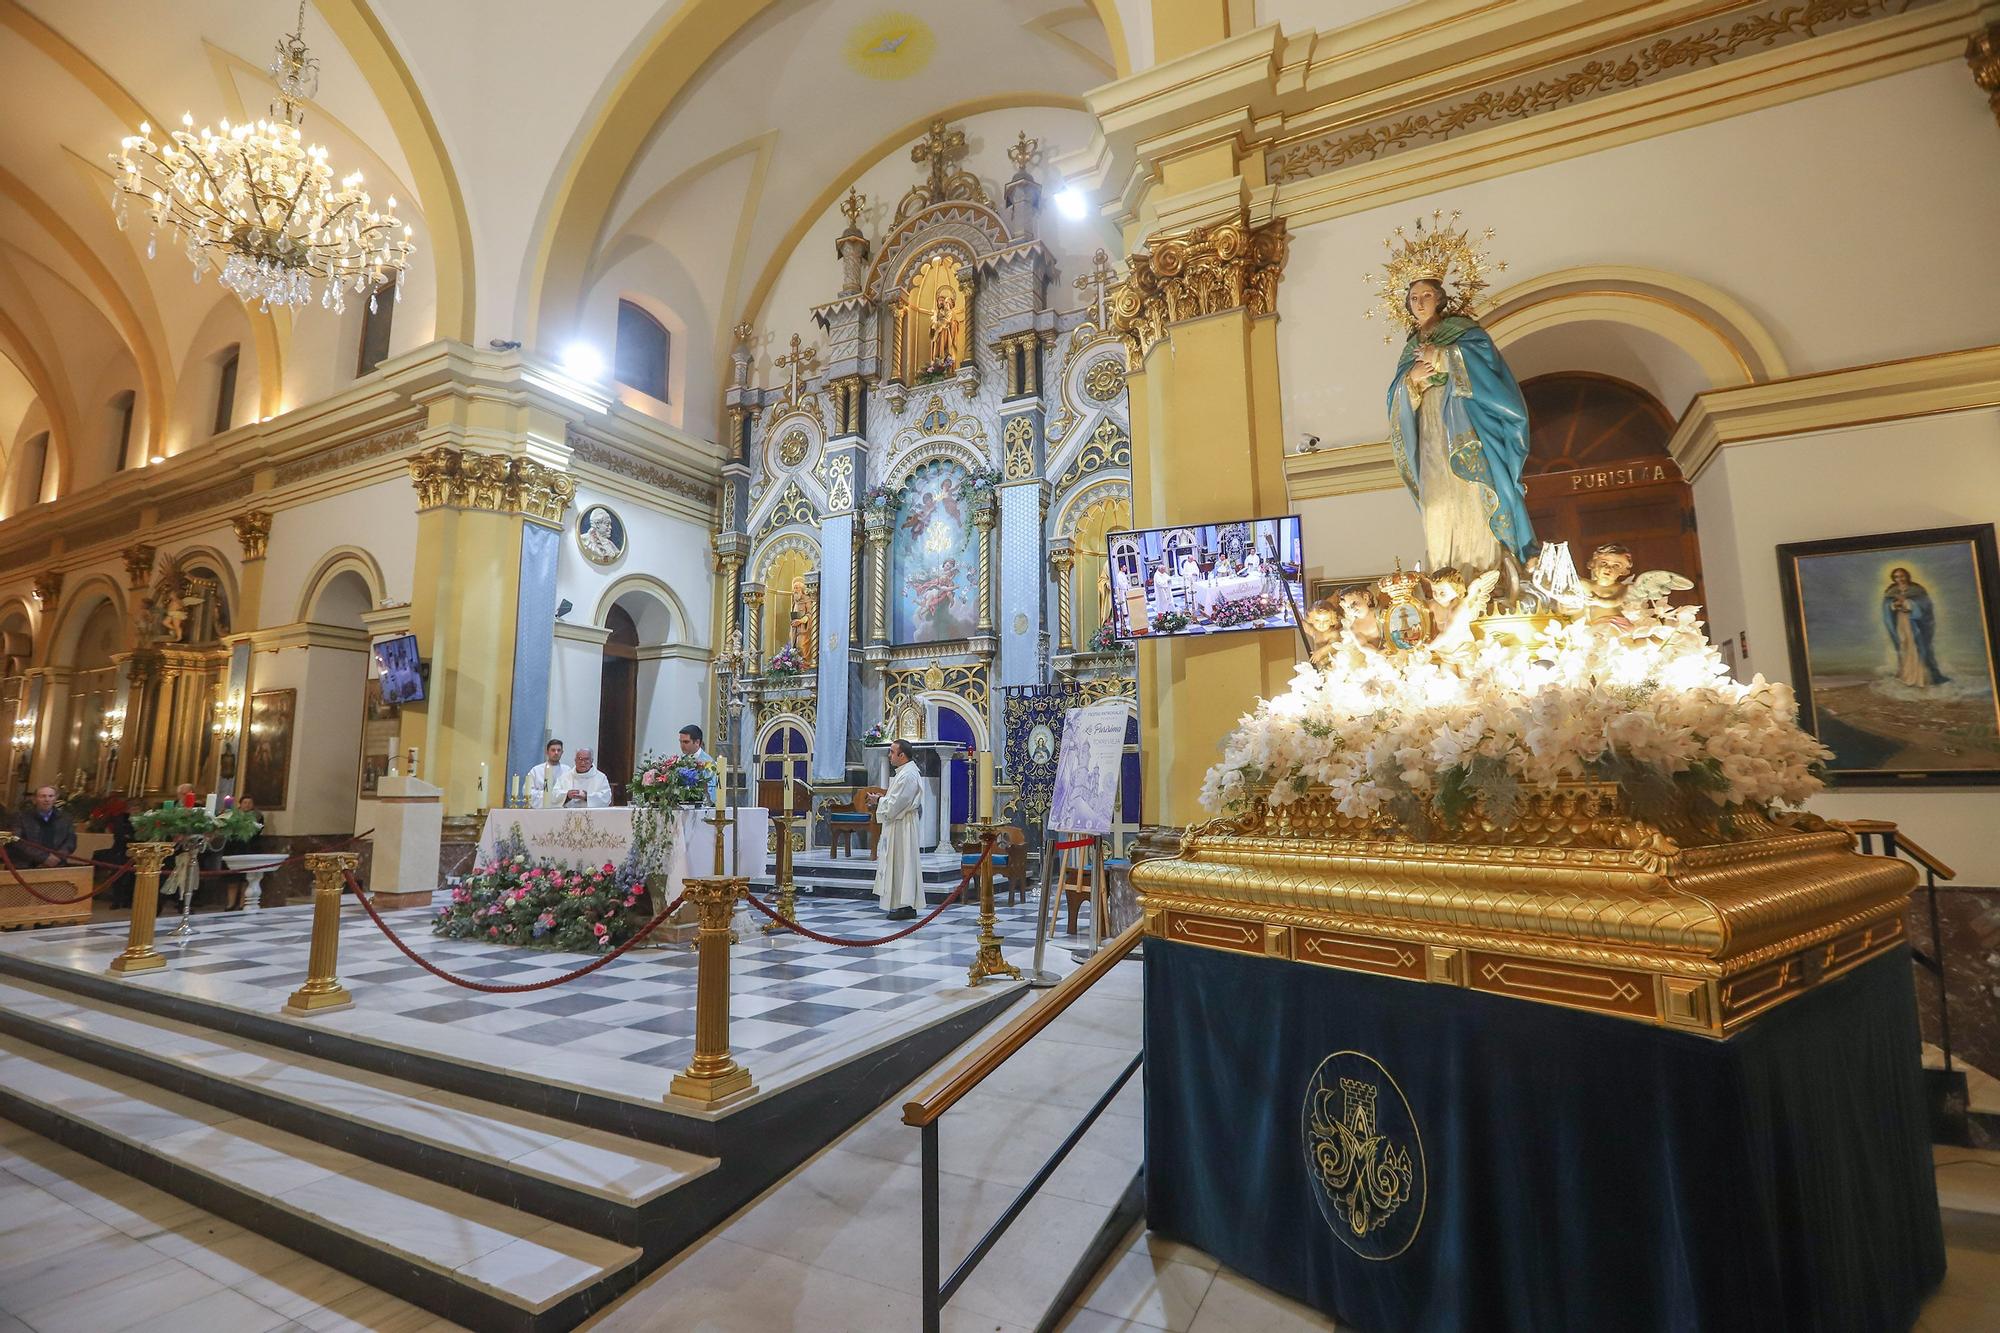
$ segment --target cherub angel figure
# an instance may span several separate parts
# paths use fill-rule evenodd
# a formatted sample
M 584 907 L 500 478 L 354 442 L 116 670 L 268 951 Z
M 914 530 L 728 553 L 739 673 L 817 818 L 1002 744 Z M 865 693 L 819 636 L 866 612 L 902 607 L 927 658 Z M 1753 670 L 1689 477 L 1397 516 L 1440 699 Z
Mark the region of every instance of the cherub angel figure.
M 1344 589 L 1339 596 L 1342 640 L 1368 652 L 1379 652 L 1383 649 L 1384 631 L 1373 592 L 1366 584 Z
M 1609 623 L 1629 629 L 1639 622 L 1657 620 L 1671 592 L 1693 588 L 1692 580 L 1668 570 L 1650 570 L 1634 574 L 1634 558 L 1628 547 L 1609 542 L 1594 549 L 1578 586 L 1584 619 L 1591 623 Z
M 1430 578 L 1433 619 L 1437 628 L 1430 647 L 1440 655 L 1449 655 L 1472 644 L 1472 622 L 1484 615 L 1500 578 L 1501 570 L 1489 570 L 1479 575 L 1468 585 L 1463 575 L 1454 567 L 1447 566 L 1434 572 Z

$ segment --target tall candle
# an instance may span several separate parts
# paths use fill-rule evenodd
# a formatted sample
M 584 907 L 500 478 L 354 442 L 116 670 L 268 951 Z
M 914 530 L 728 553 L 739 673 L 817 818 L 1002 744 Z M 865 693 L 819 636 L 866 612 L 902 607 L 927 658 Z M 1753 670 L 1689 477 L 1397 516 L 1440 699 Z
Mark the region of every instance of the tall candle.
M 783 812 L 788 815 L 793 814 L 795 800 L 793 780 L 788 773 L 782 780 L 783 784 Z
M 716 770 L 715 805 L 716 812 L 721 812 L 726 809 L 727 793 L 727 779 L 726 760 L 719 755 L 715 761 Z
M 992 822 L 994 814 L 993 756 L 990 749 L 978 751 L 977 759 L 978 810 L 981 822 Z
M 487 793 L 487 787 L 488 767 L 487 763 L 481 762 L 478 786 L 478 792 L 483 806 Z

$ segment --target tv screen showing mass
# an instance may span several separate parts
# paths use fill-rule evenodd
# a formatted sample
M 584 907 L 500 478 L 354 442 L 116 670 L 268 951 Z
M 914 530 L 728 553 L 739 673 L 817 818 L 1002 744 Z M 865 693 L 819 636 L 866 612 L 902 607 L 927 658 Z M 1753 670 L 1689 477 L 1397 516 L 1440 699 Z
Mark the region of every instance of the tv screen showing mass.
M 374 643 L 373 652 L 380 671 L 380 686 L 383 703 L 398 704 L 424 701 L 425 689 L 416 636 L 405 635 Z
M 1292 628 L 1304 599 L 1300 519 L 1290 515 L 1213 524 L 1192 524 L 1109 534 L 1107 558 L 1111 611 L 1116 636 L 1123 639 Z

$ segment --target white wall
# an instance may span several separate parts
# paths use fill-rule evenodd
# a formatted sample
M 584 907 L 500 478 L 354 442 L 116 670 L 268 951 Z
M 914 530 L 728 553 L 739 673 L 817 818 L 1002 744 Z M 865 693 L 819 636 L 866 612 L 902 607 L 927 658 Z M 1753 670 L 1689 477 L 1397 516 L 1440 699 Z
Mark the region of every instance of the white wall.
M 304 618 L 302 604 L 309 578 L 331 552 L 348 547 L 365 550 L 379 567 L 383 580 L 382 598 L 392 601 L 410 601 L 416 552 L 417 529 L 415 492 L 406 477 L 397 476 L 376 484 L 277 510 L 273 515 L 259 625 L 282 625 Z
M 1775 548 L 1782 543 L 2000 521 L 2000 412 L 1980 410 L 1730 446 L 1695 480 L 1695 492 L 1711 624 L 1717 636 L 1747 632 L 1751 655 L 1739 672 L 1757 671 L 1774 680 L 1792 681 Z M 1862 787 L 1825 796 L 1813 808 L 1833 818 L 1871 817 L 1893 820 L 1960 872 L 1960 883 L 2000 886 L 2000 846 L 1992 832 L 2000 813 L 2000 789 L 1891 789 Z
M 1494 277 L 1499 289 L 1555 271 L 1586 265 L 1638 266 L 1694 278 L 1735 297 L 1769 328 L 1794 375 L 2000 342 L 2000 301 L 1975 299 L 1969 275 L 1992 246 L 1993 219 L 2000 216 L 2000 170 L 1993 170 L 1995 126 L 1960 60 L 1952 61 L 1296 230 L 1281 290 L 1279 342 L 1285 434 L 1290 448 L 1308 431 L 1332 445 L 1385 439 L 1382 398 L 1396 358 L 1381 315 L 1366 320 L 1385 236 L 1435 209 L 1463 211 L 1462 224 L 1497 230 L 1490 248 L 1509 268 Z
M 295 725 L 285 807 L 267 814 L 266 828 L 274 834 L 350 833 L 355 831 L 363 696 L 368 660 L 364 644 L 353 650 L 325 647 L 297 647 L 253 653 L 251 691 L 297 689 Z

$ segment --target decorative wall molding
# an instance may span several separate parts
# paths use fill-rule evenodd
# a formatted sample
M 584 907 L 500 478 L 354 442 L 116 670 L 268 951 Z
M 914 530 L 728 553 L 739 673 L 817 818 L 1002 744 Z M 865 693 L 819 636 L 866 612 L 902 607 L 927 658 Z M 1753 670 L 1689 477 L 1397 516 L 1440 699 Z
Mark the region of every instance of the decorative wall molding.
M 716 485 L 661 466 L 653 462 L 636 457 L 571 425 L 565 440 L 571 452 L 572 461 L 586 463 L 627 479 L 686 499 L 712 511 L 718 502 L 719 491 Z
M 574 477 L 524 457 L 480 453 L 439 445 L 408 458 L 409 473 L 417 492 L 419 512 L 444 507 L 511 513 L 561 527 L 567 507 L 577 491 Z
M 278 465 L 273 472 L 274 486 L 285 486 L 413 447 L 417 443 L 421 422 L 413 419 L 377 430 L 345 444 L 306 455 Z
M 1316 452 L 1287 454 L 1283 462 L 1289 497 L 1293 502 L 1387 489 L 1401 489 L 1403 484 L 1387 440 L 1320 450 Z
M 1706 392 L 1696 397 L 1668 443 L 1670 452 L 1690 482 L 1728 446 L 1779 437 L 1982 408 L 2000 408 L 2000 344 L 1802 376 L 1766 383 Z

